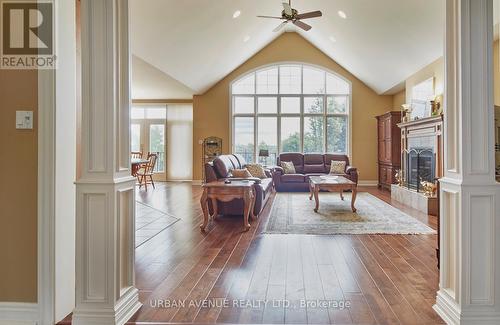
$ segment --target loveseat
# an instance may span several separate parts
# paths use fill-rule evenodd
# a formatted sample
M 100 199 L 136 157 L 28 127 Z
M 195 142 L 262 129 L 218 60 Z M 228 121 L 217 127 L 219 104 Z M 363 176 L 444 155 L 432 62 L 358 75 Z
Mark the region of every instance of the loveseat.
M 330 174 L 331 161 L 345 161 L 345 168 L 343 173 L 337 174 L 345 177 L 356 183 L 358 182 L 358 174 L 357 169 L 349 164 L 349 159 L 347 155 L 324 154 L 283 153 L 279 155 L 277 162 L 278 167 L 275 167 L 273 173 L 273 180 L 276 191 L 281 192 L 294 192 L 309 191 L 309 176 L 318 176 Z M 292 174 L 285 174 L 285 170 L 281 167 L 281 162 L 293 162 L 296 172 Z
M 229 179 L 233 178 L 231 171 L 234 169 L 243 169 L 247 164 L 245 160 L 241 155 L 235 154 L 231 154 L 227 155 L 219 155 L 213 162 L 205 163 L 205 182 L 211 182 L 219 180 Z M 267 169 L 266 172 L 267 178 L 258 179 L 254 185 L 256 196 L 254 208 L 254 214 L 259 215 L 267 202 L 273 189 L 272 173 Z M 224 215 L 242 215 L 244 208 L 243 199 L 236 199 L 229 202 L 218 202 L 218 212 Z M 211 210 L 211 204 L 209 201 L 209 209 Z

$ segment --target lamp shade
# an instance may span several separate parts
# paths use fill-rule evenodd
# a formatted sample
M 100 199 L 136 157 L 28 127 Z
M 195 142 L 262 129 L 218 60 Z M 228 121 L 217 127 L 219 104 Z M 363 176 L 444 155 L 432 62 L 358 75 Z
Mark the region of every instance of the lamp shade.
M 259 152 L 259 157 L 269 157 L 269 150 L 265 149 L 260 149 Z

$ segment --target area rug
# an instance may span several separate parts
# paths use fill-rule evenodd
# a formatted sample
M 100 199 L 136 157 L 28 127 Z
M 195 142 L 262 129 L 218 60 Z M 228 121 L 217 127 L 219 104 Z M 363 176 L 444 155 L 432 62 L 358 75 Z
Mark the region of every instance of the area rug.
M 340 198 L 339 193 L 319 193 L 320 204 L 318 214 L 313 211 L 315 204 L 314 200 L 309 200 L 309 193 L 277 193 L 264 234 L 309 234 L 322 235 L 345 234 L 432 234 L 437 233 L 425 224 L 370 194 L 362 192 L 357 194 L 355 205 L 357 209 L 356 213 L 351 212 L 351 193 L 344 193 L 344 202 Z
M 180 219 L 153 208 L 145 204 L 136 201 L 136 220 L 135 225 L 136 237 L 135 235 L 136 242 L 135 246 L 136 248 L 140 246 L 154 237 L 164 230 L 172 225 Z

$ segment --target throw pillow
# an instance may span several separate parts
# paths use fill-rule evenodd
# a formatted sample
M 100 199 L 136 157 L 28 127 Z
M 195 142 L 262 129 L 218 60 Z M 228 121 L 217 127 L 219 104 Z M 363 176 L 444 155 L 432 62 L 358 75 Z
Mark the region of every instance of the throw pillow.
M 246 168 L 244 169 L 235 169 L 231 170 L 232 176 L 236 178 L 247 178 L 252 177 L 252 175 Z
M 258 164 L 248 164 L 247 163 L 246 168 L 253 178 L 254 177 L 262 179 L 267 178 L 267 176 L 264 169 L 262 165 Z
M 296 172 L 293 162 L 281 162 L 281 167 L 283 168 L 284 172 L 284 174 L 295 174 Z
M 330 174 L 343 174 L 345 173 L 346 163 L 345 161 L 333 161 L 333 160 L 331 161 Z

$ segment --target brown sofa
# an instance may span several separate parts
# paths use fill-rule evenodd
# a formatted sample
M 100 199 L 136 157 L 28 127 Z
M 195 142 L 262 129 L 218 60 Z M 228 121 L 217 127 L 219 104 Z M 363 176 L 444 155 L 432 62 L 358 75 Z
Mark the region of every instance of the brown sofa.
M 284 174 L 283 168 L 279 167 L 275 167 L 273 173 L 273 180 L 276 191 L 283 192 L 292 192 L 309 191 L 309 176 L 316 176 L 329 174 L 331 161 L 346 161 L 346 168 L 344 174 L 340 174 L 356 183 L 358 182 L 358 173 L 356 168 L 349 165 L 349 159 L 346 155 L 322 154 L 282 153 L 278 158 L 277 164 L 280 166 L 281 161 L 289 162 L 293 162 L 296 170 L 296 174 Z
M 222 155 L 218 157 L 212 162 L 205 164 L 205 182 L 210 182 L 232 178 L 231 170 L 244 168 L 247 164 L 244 158 L 240 155 L 230 154 L 232 155 Z M 257 183 L 253 185 L 256 193 L 256 199 L 254 209 L 254 214 L 259 215 L 268 200 L 273 189 L 272 175 L 270 171 L 265 171 L 268 178 L 262 179 L 255 179 Z M 218 202 L 218 208 L 220 214 L 227 215 L 242 215 L 244 207 L 242 199 L 238 199 L 228 202 Z M 212 214 L 212 209 L 209 201 L 209 207 Z

